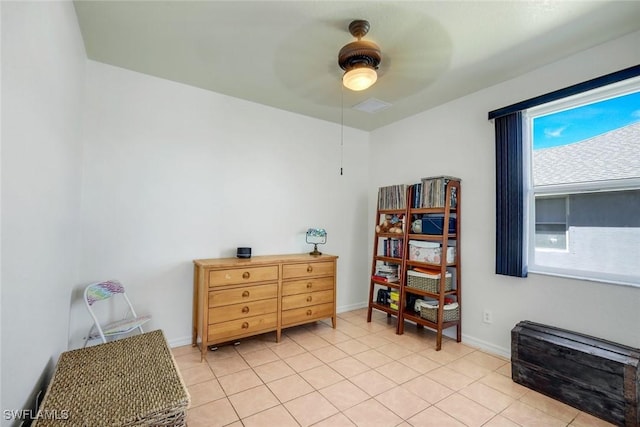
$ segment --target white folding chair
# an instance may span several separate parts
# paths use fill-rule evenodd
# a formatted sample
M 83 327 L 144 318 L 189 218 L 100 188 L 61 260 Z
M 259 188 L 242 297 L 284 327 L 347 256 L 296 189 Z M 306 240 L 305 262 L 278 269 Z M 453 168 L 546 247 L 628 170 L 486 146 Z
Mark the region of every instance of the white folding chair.
M 84 293 L 84 300 L 88 310 L 94 322 L 87 335 L 84 345 L 84 348 L 90 340 L 94 339 L 101 338 L 103 343 L 106 343 L 108 338 L 116 337 L 127 334 L 137 329 L 143 334 L 142 325 L 151 319 L 151 315 L 139 316 L 138 317 L 125 291 L 124 287 L 117 279 L 91 284 L 86 287 Z M 122 319 L 103 324 L 101 324 L 93 308 L 96 302 L 107 300 L 118 295 L 118 299 L 122 299 L 126 304 L 126 312 Z

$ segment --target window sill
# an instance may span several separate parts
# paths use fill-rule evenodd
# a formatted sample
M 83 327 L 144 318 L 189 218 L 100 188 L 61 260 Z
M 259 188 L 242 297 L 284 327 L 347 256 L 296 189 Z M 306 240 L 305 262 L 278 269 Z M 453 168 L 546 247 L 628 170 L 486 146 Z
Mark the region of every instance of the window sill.
M 604 283 L 606 284 L 636 288 L 640 289 L 640 278 L 627 277 L 625 276 L 611 278 L 601 277 L 585 276 L 584 273 L 577 271 L 559 271 L 541 268 L 538 266 L 529 267 L 528 272 L 530 274 L 544 275 L 549 276 L 594 282 Z

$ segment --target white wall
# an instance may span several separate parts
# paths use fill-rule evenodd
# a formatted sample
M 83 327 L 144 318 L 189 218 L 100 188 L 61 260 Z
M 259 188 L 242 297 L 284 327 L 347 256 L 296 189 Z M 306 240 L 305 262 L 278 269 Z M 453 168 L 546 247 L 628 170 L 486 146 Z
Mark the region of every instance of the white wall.
M 81 159 L 80 121 L 86 57 L 72 2 L 3 2 L 2 7 L 2 207 L 1 235 L 2 239 L 2 409 L 23 409 L 37 384 L 50 374 L 60 352 L 66 350 L 67 344 L 70 294 L 77 281 L 79 230 Z
M 363 245 L 367 242 L 368 133 L 346 128 L 344 142 L 344 175 L 340 176 L 340 126 L 95 62 L 89 61 L 87 67 L 87 98 L 84 122 L 84 170 L 83 175 L 81 284 L 115 277 L 123 281 L 140 311 L 153 314 L 151 328 L 162 328 L 171 344 L 190 344 L 192 307 L 193 259 L 235 256 L 236 246 L 252 246 L 254 255 L 308 252 L 312 248 L 304 242 L 304 233 L 309 226 L 327 228 L 329 243 L 319 248 L 324 252 L 338 255 L 338 308 L 345 309 L 360 306 L 366 301 L 368 260 Z M 80 303 L 79 286 L 72 316 L 71 347 L 78 346 L 90 320 Z
M 418 182 L 421 177 L 442 174 L 462 177 L 462 220 L 463 340 L 505 355 L 510 353 L 510 331 L 519 320 L 530 320 L 578 331 L 640 348 L 640 288 L 628 287 L 530 274 L 528 278 L 521 279 L 495 275 L 495 158 L 493 124 L 487 120 L 487 112 L 498 108 L 640 63 L 640 31 L 628 36 L 583 52 L 504 83 L 483 90 L 378 130 L 371 134 L 371 181 L 369 191 L 369 217 L 374 218 L 376 188 L 381 185 Z M 391 145 L 393 153 L 407 153 L 400 168 L 380 167 L 389 161 Z M 493 311 L 494 322 L 488 325 L 481 322 L 483 309 Z M 637 262 L 637 254 L 629 254 L 629 262 Z

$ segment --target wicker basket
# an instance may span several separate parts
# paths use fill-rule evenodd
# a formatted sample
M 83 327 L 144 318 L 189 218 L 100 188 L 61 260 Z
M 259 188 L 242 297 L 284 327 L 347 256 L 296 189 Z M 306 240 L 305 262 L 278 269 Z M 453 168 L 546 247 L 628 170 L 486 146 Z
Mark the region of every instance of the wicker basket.
M 407 287 L 409 287 L 436 294 L 439 293 L 440 281 L 440 274 L 434 275 L 421 273 L 411 270 L 407 271 Z M 445 280 L 445 292 L 452 290 L 452 278 L 450 273 L 447 273 Z
M 438 321 L 438 306 L 431 306 L 427 304 L 422 304 L 420 311 L 420 317 L 421 317 L 434 323 Z M 445 308 L 443 316 L 443 321 L 446 322 L 455 321 L 459 320 L 460 316 L 459 317 L 460 311 L 459 304 L 456 303 L 448 305 L 454 305 L 456 306 L 449 309 Z M 447 307 L 447 305 L 444 306 Z

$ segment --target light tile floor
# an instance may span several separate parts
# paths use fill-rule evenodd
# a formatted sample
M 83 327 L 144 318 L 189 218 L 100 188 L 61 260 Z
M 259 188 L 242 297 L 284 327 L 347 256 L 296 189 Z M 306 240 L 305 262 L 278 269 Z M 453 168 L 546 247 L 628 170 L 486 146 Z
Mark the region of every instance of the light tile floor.
M 606 426 L 610 424 L 512 382 L 509 361 L 446 338 L 441 351 L 435 352 L 435 333 L 408 324 L 403 335 L 395 335 L 396 320 L 374 310 L 371 324 L 366 322 L 366 308 L 338 315 L 337 329 L 331 328 L 329 320 L 284 330 L 280 344 L 275 342 L 275 332 L 240 341 L 238 346 L 228 345 L 207 353 L 206 360 L 201 363 L 199 350 L 190 346 L 173 348 L 174 356 L 192 398 L 187 420 L 190 427 L 209 426 L 256 427 L 319 426 L 438 426 L 545 426 Z

